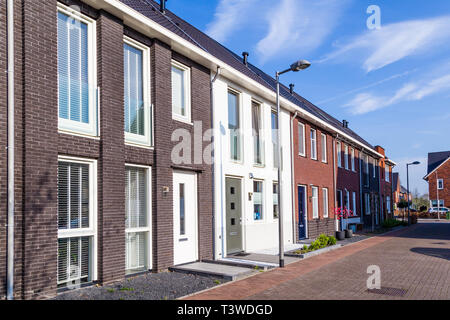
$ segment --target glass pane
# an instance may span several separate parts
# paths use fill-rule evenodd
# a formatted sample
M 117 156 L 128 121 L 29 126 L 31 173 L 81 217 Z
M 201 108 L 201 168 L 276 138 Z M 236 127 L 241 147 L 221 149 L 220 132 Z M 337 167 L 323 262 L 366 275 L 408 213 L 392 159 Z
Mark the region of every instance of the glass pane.
M 263 218 L 263 183 L 259 181 L 254 181 L 254 191 L 253 195 L 254 211 L 254 220 L 262 220 Z
M 279 163 L 278 144 L 278 120 L 277 113 L 273 112 L 271 114 L 271 121 L 272 137 L 273 153 L 273 157 L 274 167 L 278 169 Z
M 186 112 L 185 99 L 186 101 L 185 92 L 185 77 L 184 75 L 185 71 L 178 68 L 172 66 L 172 101 L 173 113 L 182 116 L 186 116 Z
M 147 170 L 143 168 L 137 168 L 127 167 L 125 176 L 126 180 L 125 200 L 126 222 L 126 229 L 135 228 L 142 228 L 148 226 L 147 211 Z
M 146 270 L 148 269 L 147 262 L 147 253 L 148 233 L 144 232 L 140 233 L 126 233 L 126 269 L 128 274 Z
M 278 219 L 279 215 L 278 197 L 279 189 L 278 185 L 279 184 L 275 183 L 273 185 L 273 215 L 274 219 Z
M 232 92 L 228 92 L 228 127 L 230 131 L 230 155 L 232 160 L 240 160 L 240 140 L 239 121 L 240 121 L 238 96 Z
M 184 184 L 180 184 L 179 187 L 179 201 L 180 209 L 179 207 L 180 217 L 180 235 L 185 235 L 186 233 L 186 228 L 185 209 L 186 211 L 185 204 L 185 186 Z
M 78 285 L 91 281 L 91 237 L 83 237 L 79 238 L 58 239 L 57 276 L 58 287 Z
M 261 107 L 260 105 L 256 103 L 252 103 L 252 125 L 253 129 L 254 147 L 254 163 L 259 165 L 263 164 L 262 155 L 262 151 L 263 145 L 262 147 L 261 128 L 262 130 L 261 121 Z

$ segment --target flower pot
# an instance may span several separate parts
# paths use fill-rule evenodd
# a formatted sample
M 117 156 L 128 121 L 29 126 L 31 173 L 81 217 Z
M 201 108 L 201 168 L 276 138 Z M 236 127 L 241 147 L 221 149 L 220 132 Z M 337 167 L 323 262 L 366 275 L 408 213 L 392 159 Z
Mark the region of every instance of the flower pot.
M 352 238 L 353 236 L 353 231 L 349 229 L 345 230 L 345 237 L 348 238 Z
M 336 239 L 339 241 L 345 240 L 345 231 L 336 231 Z

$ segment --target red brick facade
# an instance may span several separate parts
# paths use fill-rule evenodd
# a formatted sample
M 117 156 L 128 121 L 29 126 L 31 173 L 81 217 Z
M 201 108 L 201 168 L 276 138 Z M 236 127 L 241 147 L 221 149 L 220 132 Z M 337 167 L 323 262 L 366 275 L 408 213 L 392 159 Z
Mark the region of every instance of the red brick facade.
M 156 40 L 147 38 L 124 26 L 121 20 L 103 11 L 98 11 L 77 1 L 63 1 L 63 3 L 80 5 L 82 12 L 97 21 L 97 71 L 100 90 L 100 139 L 93 139 L 58 133 L 57 64 L 57 26 L 56 19 L 57 1 L 24 0 L 20 2 L 15 1 L 16 85 L 16 122 L 15 269 L 15 296 L 19 299 L 36 299 L 55 295 L 57 291 L 57 174 L 58 156 L 72 156 L 98 160 L 98 214 L 98 279 L 102 284 L 125 277 L 125 191 L 124 178 L 125 164 L 131 164 L 152 166 L 153 271 L 158 271 L 173 266 L 173 208 L 172 175 L 174 169 L 192 171 L 198 174 L 199 228 L 199 259 L 211 259 L 213 255 L 212 222 L 213 209 L 212 190 L 212 167 L 206 164 L 189 165 L 179 169 L 171 164 L 171 149 L 176 144 L 170 140 L 175 128 L 184 128 L 194 136 L 194 126 L 172 121 L 171 70 L 171 58 L 180 61 L 191 68 L 192 80 L 192 122 L 202 122 L 203 132 L 211 128 L 210 89 L 210 75 L 209 70 L 172 51 L 169 46 Z M 134 38 L 150 47 L 151 83 L 151 96 L 154 109 L 154 148 L 148 149 L 129 146 L 124 143 L 123 35 Z M 7 158 L 6 154 L 7 128 L 6 73 L 0 72 L 0 149 L 4 155 L 0 157 L 0 247 L 0 299 L 6 295 L 6 268 Z M 0 70 L 6 70 L 6 0 L 0 0 Z M 169 187 L 170 193 L 163 193 L 163 187 Z M 211 142 L 204 141 L 203 149 Z
M 429 176 L 426 180 L 428 181 L 429 187 L 429 200 L 435 200 L 439 199 L 444 201 L 444 206 L 448 208 L 450 205 L 450 160 L 448 160 L 444 163 L 433 172 Z M 443 179 L 443 189 L 438 191 L 437 187 L 437 180 Z M 439 197 L 438 196 L 439 191 Z

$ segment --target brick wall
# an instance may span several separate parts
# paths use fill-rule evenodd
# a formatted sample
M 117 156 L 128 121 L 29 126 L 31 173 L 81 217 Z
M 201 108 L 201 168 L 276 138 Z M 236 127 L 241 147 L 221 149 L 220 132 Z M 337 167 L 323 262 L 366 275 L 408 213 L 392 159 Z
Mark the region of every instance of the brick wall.
M 192 79 L 192 120 L 202 122 L 203 131 L 195 134 L 200 135 L 211 127 L 210 96 L 210 75 L 209 70 L 172 51 L 168 45 L 146 37 L 124 26 L 120 20 L 103 11 L 99 12 L 76 0 L 62 0 L 63 4 L 80 6 L 82 13 L 97 20 L 97 32 L 98 84 L 100 88 L 100 140 L 58 133 L 57 86 L 57 49 L 56 0 L 46 1 L 26 0 L 16 4 L 16 150 L 15 292 L 17 298 L 34 299 L 56 295 L 57 255 L 57 173 L 58 155 L 72 156 L 98 160 L 98 273 L 100 282 L 106 283 L 125 277 L 125 238 L 124 177 L 125 163 L 152 166 L 153 234 L 153 270 L 158 271 L 173 265 L 173 212 L 172 177 L 174 168 L 198 173 L 199 221 L 199 250 L 201 259 L 211 259 L 213 255 L 212 224 L 213 207 L 212 192 L 212 167 L 206 164 L 188 165 L 182 168 L 175 168 L 171 161 L 171 151 L 174 144 L 171 140 L 172 131 L 181 127 L 194 134 L 194 126 L 172 121 L 171 90 L 171 58 L 175 59 L 191 67 Z M 123 34 L 149 46 L 151 54 L 151 97 L 154 108 L 154 132 L 155 148 L 147 149 L 125 145 L 123 127 Z M 6 172 L 7 168 L 6 145 L 7 138 L 6 75 L 0 72 L 0 153 L 0 219 L 0 299 L 4 297 L 6 285 L 6 227 L 7 197 Z M 0 0 L 0 70 L 6 69 L 5 16 L 6 0 Z M 167 185 L 170 189 L 169 194 L 163 194 L 162 190 Z M 209 141 L 203 141 L 203 149 L 209 145 Z
M 437 200 L 437 186 L 436 171 L 437 173 L 438 179 L 444 179 L 444 189 L 439 191 L 439 199 L 444 201 L 445 207 L 450 208 L 450 161 L 448 161 L 442 165 L 442 166 L 432 173 L 428 180 L 429 186 L 429 200 Z
M 294 159 L 294 166 L 295 186 L 302 185 L 307 186 L 307 195 L 308 237 L 314 239 L 322 233 L 329 235 L 333 235 L 335 230 L 334 211 L 335 197 L 333 176 L 333 138 L 329 133 L 320 129 L 308 122 L 298 118 L 294 120 L 293 129 Z M 312 192 L 312 186 L 319 187 L 319 219 L 313 219 L 313 212 L 311 196 Z M 299 155 L 299 122 L 305 125 L 305 157 Z M 311 144 L 310 133 L 312 128 L 317 130 L 317 160 L 311 159 Z M 322 133 L 327 134 L 327 163 L 322 163 L 322 142 L 321 137 Z M 323 197 L 323 188 L 328 188 L 328 206 L 329 218 L 324 218 Z M 296 231 L 298 237 L 298 204 L 298 195 L 296 190 L 295 195 Z

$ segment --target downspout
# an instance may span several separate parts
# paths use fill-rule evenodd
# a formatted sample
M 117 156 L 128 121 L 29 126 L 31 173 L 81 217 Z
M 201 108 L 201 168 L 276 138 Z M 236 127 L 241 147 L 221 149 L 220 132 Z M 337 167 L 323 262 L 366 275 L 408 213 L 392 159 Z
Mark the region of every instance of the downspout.
M 14 191 L 15 187 L 14 182 L 14 112 L 14 42 L 14 0 L 7 0 L 7 16 L 8 60 L 8 111 L 8 118 L 7 122 L 8 128 L 8 204 L 7 231 L 7 300 L 14 300 L 14 210 L 14 202 L 15 204 Z
M 216 215 L 215 186 L 215 167 L 216 163 L 215 150 L 213 150 L 213 155 L 212 178 L 212 190 L 213 210 L 212 223 L 213 229 L 212 227 L 213 249 L 213 254 L 214 260 L 217 260 L 216 253 L 216 224 L 215 226 L 216 220 L 215 215 Z M 218 65 L 216 75 L 211 79 L 210 93 L 211 105 L 211 128 L 214 129 L 215 122 L 214 97 L 214 84 L 221 72 L 221 69 Z M 221 199 L 221 213 L 223 217 L 223 199 Z M 215 144 L 214 134 L 212 136 L 212 143 Z M 222 238 L 222 257 L 223 255 L 223 240 Z M 222 179 L 221 181 L 221 188 L 222 190 Z M 221 197 L 223 197 L 222 193 L 221 189 Z M 223 233 L 220 237 L 223 238 Z M 223 221 L 220 222 L 223 223 Z
M 379 193 L 379 209 L 378 207 L 379 213 L 379 223 L 381 224 L 382 217 L 386 214 L 383 209 L 384 208 L 384 204 L 382 200 L 382 186 L 381 188 L 382 183 L 384 183 L 381 179 L 381 168 L 378 164 L 379 171 L 378 169 L 378 175 Z M 376 161 L 379 163 L 380 160 Z
M 363 229 L 364 227 L 364 217 L 366 214 L 363 202 L 364 200 L 363 186 L 363 182 L 362 159 L 363 150 L 358 150 L 359 154 L 358 155 L 359 171 L 360 189 L 360 209 L 361 219 L 360 221 L 363 225 Z
M 336 137 L 333 137 L 333 174 L 334 200 L 334 207 L 336 210 L 337 206 L 337 186 L 336 163 Z M 337 222 L 336 211 L 334 213 L 335 223 L 335 227 L 336 231 L 340 231 L 339 230 Z
M 292 191 L 292 206 L 293 226 L 292 224 L 293 230 L 293 244 L 297 243 L 296 238 L 297 240 L 296 233 L 296 208 L 295 203 L 296 191 L 295 172 L 294 168 L 295 164 L 294 163 L 295 159 L 294 146 L 293 125 L 294 121 L 297 118 L 298 112 L 297 110 L 294 115 L 291 119 L 291 166 L 292 186 L 293 186 Z

